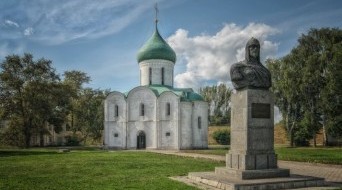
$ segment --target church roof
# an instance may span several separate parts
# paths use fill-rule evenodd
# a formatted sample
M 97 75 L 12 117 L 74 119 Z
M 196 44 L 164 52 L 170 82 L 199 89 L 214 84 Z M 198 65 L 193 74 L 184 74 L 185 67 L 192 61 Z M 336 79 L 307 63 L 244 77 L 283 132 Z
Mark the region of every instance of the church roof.
M 139 86 L 142 87 L 149 88 L 158 98 L 162 93 L 167 92 L 171 92 L 180 97 L 180 100 L 183 101 L 193 102 L 194 101 L 204 101 L 204 98 L 199 94 L 195 92 L 194 92 L 192 88 L 174 88 L 170 86 L 162 85 L 149 85 L 145 86 Z M 136 88 L 133 88 L 132 90 L 124 93 L 123 95 L 127 98 L 129 93 L 134 89 Z
M 157 26 L 152 36 L 143 46 L 138 52 L 137 59 L 138 63 L 145 60 L 154 59 L 159 59 L 172 61 L 174 64 L 176 60 L 176 55 L 174 51 L 173 50 L 161 36 L 158 31 Z
M 172 92 L 177 95 L 181 97 L 181 101 L 204 101 L 203 97 L 200 95 L 196 93 L 190 88 L 173 88 L 169 86 L 161 85 L 148 85 L 150 86 L 145 86 L 151 89 L 156 95 L 158 97 L 164 92 L 168 92 L 166 91 Z

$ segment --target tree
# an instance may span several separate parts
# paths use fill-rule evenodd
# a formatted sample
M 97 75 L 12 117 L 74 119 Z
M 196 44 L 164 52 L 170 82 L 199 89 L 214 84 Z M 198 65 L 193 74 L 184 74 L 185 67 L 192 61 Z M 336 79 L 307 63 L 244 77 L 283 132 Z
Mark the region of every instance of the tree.
M 283 119 L 285 128 L 290 142 L 290 146 L 294 146 L 294 139 L 295 133 L 298 127 L 298 123 L 299 123 L 302 116 L 301 106 L 300 101 L 303 97 L 298 88 L 298 86 L 301 82 L 301 78 L 296 77 L 297 73 L 302 67 L 296 60 L 296 56 L 289 55 L 279 60 L 267 60 L 266 63 L 272 75 L 272 86 L 271 90 L 273 91 L 275 98 L 275 104 L 279 109 L 282 114 Z M 287 64 L 292 63 L 294 64 Z
M 103 101 L 109 92 L 100 90 L 95 90 L 88 88 L 84 88 L 81 92 L 78 99 L 76 100 L 74 109 L 75 119 L 75 128 L 82 133 L 83 139 L 80 141 L 86 141 L 89 135 L 93 140 L 99 140 L 102 136 L 104 116 Z
M 342 138 L 342 106 L 341 102 L 342 88 L 342 64 L 341 66 L 342 58 L 342 30 L 335 28 L 332 29 L 328 28 L 324 28 L 320 29 L 314 29 L 310 30 L 306 38 L 303 39 L 307 40 L 314 41 L 317 47 L 312 53 L 316 55 L 318 59 L 316 62 L 320 69 L 320 75 L 322 79 L 323 83 L 321 90 L 319 94 L 319 102 L 323 128 L 324 134 L 328 134 L 334 137 Z M 326 139 L 327 143 L 328 141 L 327 137 Z
M 323 127 L 324 132 L 336 137 L 342 137 L 341 126 L 342 121 L 341 110 L 341 85 L 342 39 L 342 30 L 335 28 L 322 28 L 320 29 L 311 29 L 307 34 L 303 34 L 298 40 L 298 45 L 292 49 L 291 53 L 280 59 L 276 60 L 268 60 L 267 64 L 272 74 L 272 79 L 273 85 L 272 90 L 275 95 L 275 104 L 279 107 L 284 119 L 286 128 L 289 135 L 292 139 L 293 134 L 297 132 L 301 134 L 295 136 L 306 136 L 306 138 L 314 138 L 314 145 L 316 145 L 315 138 L 316 133 Z M 291 146 L 294 142 L 291 138 Z
M 224 84 L 219 84 L 221 85 L 216 85 L 204 87 L 205 88 L 200 88 L 199 92 L 204 98 L 204 100 L 208 102 L 210 106 L 209 107 L 209 112 L 211 116 L 210 119 L 211 123 L 218 125 L 224 124 L 228 124 L 230 121 L 230 99 L 232 91 L 231 89 Z
M 71 104 L 69 105 L 68 109 L 70 113 L 68 118 L 69 118 L 68 126 L 70 123 L 70 128 L 74 133 L 80 129 L 76 128 L 77 124 L 75 125 L 74 111 L 76 108 L 77 104 L 77 100 L 78 100 L 83 89 L 83 85 L 90 82 L 90 78 L 86 73 L 79 71 L 73 70 L 71 71 L 67 71 L 63 73 L 64 78 L 63 82 L 67 87 L 67 91 L 69 92 L 70 96 L 70 100 Z
M 77 140 L 85 142 L 90 136 L 94 141 L 99 140 L 102 136 L 103 124 L 104 116 L 103 105 L 103 101 L 109 92 L 101 90 L 96 90 L 89 88 L 84 88 L 83 85 L 87 83 L 91 80 L 89 76 L 85 73 L 80 71 L 68 71 L 64 73 L 64 79 L 63 83 L 67 85 L 71 96 L 70 100 L 71 102 L 69 109 L 70 113 L 68 119 L 69 117 L 70 128 L 74 134 L 72 138 L 75 142 L 75 138 L 76 132 L 81 133 L 81 137 Z
M 31 54 L 24 54 L 23 58 L 17 55 L 7 56 L 1 65 L 0 80 L 0 106 L 2 111 L 0 117 L 2 119 L 9 120 L 11 126 L 22 131 L 24 139 L 24 146 L 29 148 L 32 133 L 38 133 L 42 136 L 47 132 L 45 127 L 48 122 L 55 121 L 55 124 L 60 124 L 63 122 L 56 122 L 64 119 L 65 114 L 61 114 L 62 109 L 67 103 L 66 99 L 61 98 L 57 92 L 63 89 L 59 82 L 59 77 L 54 68 L 52 68 L 52 62 L 43 58 L 35 61 Z

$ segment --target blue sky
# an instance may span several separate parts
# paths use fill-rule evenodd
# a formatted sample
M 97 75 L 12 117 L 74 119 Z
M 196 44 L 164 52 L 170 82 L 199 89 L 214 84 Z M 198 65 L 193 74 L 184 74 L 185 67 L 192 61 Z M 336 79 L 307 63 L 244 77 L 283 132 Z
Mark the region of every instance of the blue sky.
M 269 57 L 277 58 L 286 55 L 295 46 L 300 35 L 307 32 L 309 28 L 330 27 L 342 27 L 342 0 L 286 0 L 282 1 L 270 0 L 251 1 L 237 0 L 164 0 L 153 1 L 145 0 L 10 0 L 1 0 L 0 5 L 0 60 L 3 61 L 6 55 L 15 54 L 32 53 L 36 59 L 42 57 L 52 60 L 57 72 L 61 74 L 66 70 L 79 70 L 87 73 L 93 79 L 87 86 L 94 88 L 117 90 L 125 92 L 139 85 L 139 67 L 136 60 L 136 55 L 139 49 L 149 38 L 152 34 L 154 29 L 154 4 L 158 1 L 159 13 L 159 30 L 161 34 L 175 50 L 177 55 L 177 62 L 175 66 L 175 86 L 180 87 L 191 87 L 195 90 L 202 86 L 224 82 L 230 84 L 228 72 L 231 64 L 243 59 L 245 44 L 249 38 L 256 37 L 261 41 L 262 47 L 261 55 L 263 60 Z

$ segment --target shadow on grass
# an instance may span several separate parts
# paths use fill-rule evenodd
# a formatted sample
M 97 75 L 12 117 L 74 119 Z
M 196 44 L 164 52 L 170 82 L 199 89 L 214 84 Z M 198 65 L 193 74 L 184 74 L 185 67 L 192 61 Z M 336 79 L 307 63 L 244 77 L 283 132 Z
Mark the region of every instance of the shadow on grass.
M 23 156 L 40 155 L 44 155 L 59 154 L 55 151 L 44 151 L 28 150 L 0 150 L 0 157 L 4 157 L 19 156 Z
M 52 146 L 50 147 L 41 147 L 43 148 L 37 147 L 33 147 L 29 149 L 9 148 L 0 148 L 0 157 L 20 156 L 40 155 L 46 155 L 57 154 L 62 153 L 58 151 L 61 149 L 67 149 L 71 151 L 102 151 L 104 150 L 100 147 L 96 146 L 66 146 L 60 147 L 56 146 Z

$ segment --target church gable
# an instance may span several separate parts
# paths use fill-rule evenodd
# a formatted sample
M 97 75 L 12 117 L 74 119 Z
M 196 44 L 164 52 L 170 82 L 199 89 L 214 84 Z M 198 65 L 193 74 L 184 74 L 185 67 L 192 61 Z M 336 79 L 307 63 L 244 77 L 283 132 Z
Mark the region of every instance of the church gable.
M 122 120 L 124 121 L 126 117 L 126 100 L 125 95 L 119 92 L 115 91 L 113 92 L 112 92 L 106 97 L 105 104 L 105 119 L 108 121 L 117 121 Z
M 158 98 L 158 106 L 159 112 L 158 110 L 160 120 L 168 120 L 175 119 L 178 117 L 179 103 L 179 96 L 170 91 L 166 91 L 168 92 L 163 92 Z
M 127 97 L 128 107 L 127 105 L 128 113 L 128 120 L 131 121 L 136 121 L 141 120 L 145 121 L 152 120 L 155 118 L 156 110 L 156 100 L 157 98 L 153 91 L 152 91 L 148 88 L 140 86 L 133 89 L 129 92 Z

